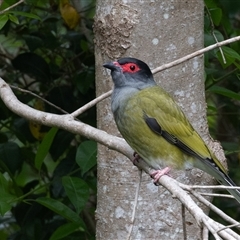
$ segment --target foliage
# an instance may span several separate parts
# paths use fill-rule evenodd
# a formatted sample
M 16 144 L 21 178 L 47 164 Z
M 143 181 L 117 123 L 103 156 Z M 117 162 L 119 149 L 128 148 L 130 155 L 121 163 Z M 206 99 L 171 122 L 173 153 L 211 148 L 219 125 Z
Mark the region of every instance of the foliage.
M 206 93 L 208 104 L 208 120 L 211 134 L 220 141 L 224 148 L 228 160 L 229 174 L 236 184 L 240 186 L 240 170 L 239 172 L 240 162 L 239 146 L 240 140 L 240 111 L 239 107 L 240 95 L 240 53 L 240 42 L 236 42 L 222 48 L 223 56 L 219 49 L 209 52 L 205 56 L 206 89 Z M 235 0 L 233 5 L 232 1 L 216 0 L 204 0 L 208 10 L 205 15 L 205 45 L 207 46 L 216 42 L 214 39 L 213 32 L 219 41 L 240 35 L 240 17 L 240 2 Z M 219 204 L 221 209 L 226 209 L 227 212 L 237 220 L 240 220 L 240 212 L 236 210 L 239 203 L 222 198 L 216 198 L 214 203 Z M 224 64 L 223 55 L 226 61 Z
M 0 201 L 0 239 L 84 239 L 94 239 L 95 223 L 94 217 L 96 189 L 96 143 L 56 128 L 51 129 L 23 119 L 9 111 L 0 100 L 0 192 L 1 196 Z M 80 12 L 72 22 L 72 13 L 78 11 L 67 1 L 61 1 L 61 12 L 59 6 L 59 2 L 55 0 L 28 1 L 0 14 L 0 75 L 11 85 L 29 91 L 25 92 L 15 89 L 16 96 L 23 102 L 40 110 L 59 114 L 74 111 L 95 97 L 93 44 L 91 39 L 94 8 L 94 1 L 82 1 Z M 79 119 L 91 125 L 96 126 L 95 108 L 94 108 L 81 115 Z M 18 1 L 13 0 L 5 0 L 1 6 L 0 12 Z M 47 104 L 44 99 L 58 106 L 58 108 Z M 42 99 L 37 98 L 29 93 L 30 92 L 40 95 Z M 80 18 L 84 26 L 83 30 L 80 24 Z

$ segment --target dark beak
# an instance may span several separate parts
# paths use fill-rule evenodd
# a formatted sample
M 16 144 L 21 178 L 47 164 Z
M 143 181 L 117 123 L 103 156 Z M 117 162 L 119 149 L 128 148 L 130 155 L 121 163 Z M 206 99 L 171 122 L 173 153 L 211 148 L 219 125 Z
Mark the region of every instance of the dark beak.
M 108 62 L 110 63 L 106 63 L 102 66 L 111 70 L 115 70 L 119 67 L 117 66 L 112 62 Z

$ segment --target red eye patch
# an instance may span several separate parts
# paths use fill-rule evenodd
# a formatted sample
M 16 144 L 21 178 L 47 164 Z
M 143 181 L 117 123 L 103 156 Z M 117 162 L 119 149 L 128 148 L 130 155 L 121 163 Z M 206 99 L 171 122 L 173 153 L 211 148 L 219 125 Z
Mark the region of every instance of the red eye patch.
M 133 73 L 138 72 L 140 69 L 137 64 L 133 63 L 127 63 L 122 65 L 121 66 L 121 67 L 123 71 L 124 74 L 124 72 Z

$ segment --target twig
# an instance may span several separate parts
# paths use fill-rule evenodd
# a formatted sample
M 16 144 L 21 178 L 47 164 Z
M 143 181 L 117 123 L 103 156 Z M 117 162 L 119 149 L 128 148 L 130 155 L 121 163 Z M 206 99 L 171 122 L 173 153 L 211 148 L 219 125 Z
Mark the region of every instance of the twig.
M 112 92 L 113 91 L 109 91 L 103 94 L 98 97 L 97 97 L 80 108 L 75 111 L 71 113 L 71 116 L 76 117 L 81 114 L 88 109 L 92 107 L 97 104 L 97 103 L 110 96 Z
M 152 70 L 152 73 L 155 74 L 169 68 L 173 67 L 182 63 L 195 57 L 214 49 L 240 40 L 240 36 L 237 36 L 215 44 L 209 46 L 205 48 L 201 49 L 183 57 L 178 59 L 174 61 L 163 65 Z M 103 99 L 108 97 L 112 94 L 112 90 L 111 90 L 106 93 L 102 94 L 104 95 Z M 99 96 L 97 101 L 93 103 L 95 103 L 96 104 L 102 100 L 101 97 L 103 95 Z M 83 110 L 87 110 L 89 108 L 87 108 Z M 92 108 L 92 105 L 91 106 Z
M 155 74 L 166 69 L 166 68 L 170 68 L 179 64 L 190 59 L 195 57 L 204 53 L 220 46 L 226 45 L 236 41 L 238 41 L 240 40 L 240 36 L 232 38 L 231 38 L 227 40 L 214 44 L 202 49 L 188 55 L 187 55 L 184 57 L 174 61 L 167 64 L 165 64 L 152 70 L 153 74 Z M 83 106 L 75 111 L 71 113 L 71 116 L 76 117 L 95 105 L 99 102 L 106 98 L 107 98 L 112 94 L 112 90 L 109 91 L 99 96 L 93 100 Z M 57 108 L 61 111 L 65 113 L 68 113 L 54 105 L 51 106 L 53 106 Z M 40 98 L 44 101 L 42 98 L 37 95 L 31 93 L 31 94 L 36 96 L 36 97 Z M 26 91 L 28 90 L 23 90 L 19 88 L 15 87 L 16 88 L 21 91 Z M 49 102 L 47 100 L 47 103 L 51 105 Z
M 208 240 L 209 238 L 208 239 L 209 232 L 207 228 L 205 227 L 207 226 L 203 226 L 202 235 L 202 239 L 204 240 Z
M 206 11 L 208 15 L 211 25 L 211 32 L 216 42 L 219 43 L 219 42 L 214 32 L 214 24 L 212 20 L 211 14 L 207 6 L 205 4 Z M 219 47 L 219 50 L 221 54 L 223 61 L 224 64 L 226 64 L 226 60 L 223 52 L 221 47 Z
M 206 227 L 212 234 L 216 240 L 222 240 L 222 238 L 218 235 L 214 229 L 215 228 L 211 225 L 213 224 L 208 223 L 211 222 L 208 220 L 211 220 L 207 218 L 203 218 L 203 223 Z
M 9 85 L 0 77 L 0 97 L 8 109 L 12 111 L 18 115 L 31 121 L 48 126 L 52 127 L 53 126 L 61 128 L 73 133 L 82 135 L 106 146 L 111 149 L 116 150 L 122 153 L 127 157 L 131 158 L 133 154 L 133 150 L 129 146 L 124 139 L 110 135 L 104 131 L 98 129 L 88 125 L 80 121 L 76 121 L 73 116 L 69 114 L 63 115 L 54 114 L 37 110 L 32 108 L 25 104 L 24 104 L 17 99 Z
M 235 199 L 232 195 L 228 194 L 223 194 L 209 193 L 201 193 L 202 196 L 217 197 L 221 197 Z
M 73 133 L 80 134 L 86 137 L 106 146 L 111 149 L 115 150 L 125 155 L 130 159 L 132 158 L 133 151 L 126 142 L 126 141 L 121 138 L 115 137 L 103 131 L 90 126 L 79 121 L 74 120 L 74 117 L 70 115 L 60 115 L 39 111 L 30 107 L 27 105 L 20 102 L 13 93 L 9 85 L 0 78 L 0 96 L 2 100 L 7 107 L 18 115 L 41 124 L 49 126 L 53 126 L 61 128 Z M 159 183 L 168 190 L 185 205 L 186 209 L 192 214 L 199 226 L 206 225 L 210 232 L 214 235 L 216 239 L 222 239 L 218 236 L 222 236 L 226 239 L 240 239 L 240 236 L 230 229 L 226 229 L 221 231 L 217 233 L 218 230 L 223 228 L 225 226 L 214 221 L 208 217 L 183 188 L 181 188 L 179 183 L 175 180 L 167 176 L 160 177 Z M 136 164 L 139 168 L 144 170 L 148 174 L 153 170 L 142 160 L 140 158 Z M 189 192 L 196 192 L 190 188 L 189 188 Z M 231 224 L 237 223 L 232 220 Z M 204 199 L 202 196 L 198 195 L 198 197 Z
M 192 189 L 240 189 L 240 187 L 238 186 L 229 186 L 219 185 L 215 185 L 209 186 L 211 185 L 207 186 L 195 185 L 189 185 L 188 187 Z
M 5 9 L 1 11 L 0 10 L 0 15 L 6 12 L 15 7 L 24 2 L 24 0 L 21 0 L 16 3 Z
M 31 91 L 17 87 L 13 85 L 9 85 L 10 87 L 19 91 L 24 92 L 36 97 L 37 98 L 42 100 L 42 101 L 55 108 L 61 112 L 65 114 L 69 114 L 69 113 L 56 105 L 48 101 L 42 97 L 37 94 L 36 94 Z
M 228 228 L 239 227 L 240 225 L 240 223 L 235 223 L 237 224 L 234 224 L 226 226 L 219 230 L 217 231 L 219 232 Z
M 214 49 L 240 40 L 240 36 L 238 36 L 217 43 L 209 46 L 205 48 L 201 49 L 183 57 L 172 62 L 167 64 L 165 64 L 152 70 L 153 74 L 157 73 L 158 72 L 162 71 L 168 68 L 170 68 L 195 57 L 203 54 L 204 53 Z
M 187 185 L 180 183 L 179 182 L 179 186 L 183 189 L 190 192 L 190 193 L 202 203 L 208 207 L 209 209 L 213 211 L 217 214 L 223 219 L 227 221 L 231 224 L 237 224 L 238 222 L 232 218 L 230 217 L 218 208 L 215 206 L 210 202 L 202 196 L 202 193 L 199 193 L 193 190 Z
M 130 228 L 128 232 L 128 235 L 126 239 L 129 240 L 131 239 L 131 235 L 133 230 L 134 222 L 136 215 L 136 210 L 138 205 L 138 201 L 140 189 L 141 184 L 142 180 L 142 172 L 143 174 L 142 170 L 139 169 L 139 179 L 135 193 L 135 197 L 134 202 L 132 214 L 130 225 Z
M 182 204 L 181 207 L 182 212 L 181 217 L 182 215 L 182 220 L 183 234 L 183 239 L 186 240 L 187 240 L 187 236 L 186 223 L 186 213 L 184 204 Z

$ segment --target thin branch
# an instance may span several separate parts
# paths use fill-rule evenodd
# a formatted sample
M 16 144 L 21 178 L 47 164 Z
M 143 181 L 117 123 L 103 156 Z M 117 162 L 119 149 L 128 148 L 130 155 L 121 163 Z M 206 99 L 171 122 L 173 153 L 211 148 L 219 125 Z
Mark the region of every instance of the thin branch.
M 208 239 L 209 232 L 207 228 L 205 227 L 207 226 L 204 226 L 202 232 L 202 239 L 204 240 L 208 240 L 209 238 Z
M 195 185 L 189 185 L 189 188 L 194 189 L 225 189 L 223 190 L 230 189 L 240 189 L 240 187 L 238 186 L 230 186 L 218 185 L 214 185 L 210 186 L 212 185 L 207 186 Z
M 238 222 L 232 218 L 230 217 L 221 210 L 215 206 L 210 202 L 202 196 L 202 193 L 199 193 L 191 189 L 191 186 L 189 189 L 189 186 L 181 183 L 179 183 L 179 187 L 180 185 L 182 189 L 183 189 L 190 192 L 190 193 L 202 203 L 208 207 L 209 209 L 213 211 L 217 214 L 223 219 L 230 223 L 231 224 L 237 224 Z
M 212 208 L 213 209 L 218 209 L 199 194 L 190 188 L 188 189 L 188 186 L 180 183 L 173 179 L 165 175 L 159 179 L 159 184 L 160 184 L 170 191 L 174 196 L 174 197 L 178 198 L 181 202 L 186 208 L 193 216 L 197 222 L 200 227 L 203 223 L 205 225 L 207 229 L 211 232 L 216 239 L 221 239 L 218 234 L 217 231 L 223 227 L 225 227 L 223 225 L 219 223 L 214 221 L 206 215 L 204 214 L 202 210 L 183 189 L 182 187 L 189 190 L 192 194 L 196 194 L 197 197 L 201 198 L 203 203 L 209 203 L 209 204 Z M 236 239 L 240 240 L 240 236 L 230 229 L 225 229 L 225 231 L 223 232 L 218 233 L 225 238 L 223 239 L 233 239 L 232 237 L 233 235 Z M 138 167 L 142 169 L 148 174 L 150 174 L 152 170 L 143 160 L 139 159 L 139 160 L 140 161 L 136 162 L 137 168 Z M 226 215 L 226 219 L 227 219 L 233 224 L 237 223 L 237 222 Z M 221 215 L 225 216 L 223 212 L 220 209 L 219 211 Z
M 80 121 L 75 120 L 74 117 L 69 114 L 63 115 L 54 114 L 40 111 L 30 107 L 28 105 L 24 104 L 18 100 L 9 86 L 1 77 L 0 79 L 0 96 L 2 100 L 9 109 L 18 115 L 31 121 L 44 125 L 52 127 L 54 126 L 59 128 L 64 129 L 75 134 L 79 134 L 98 142 L 106 146 L 111 149 L 119 151 L 123 153 L 127 157 L 131 158 L 133 151 L 129 146 L 124 139 L 110 135 L 104 131 L 98 129 L 84 123 Z
M 5 105 L 11 110 L 18 115 L 27 119 L 44 125 L 51 126 L 55 126 L 76 134 L 80 134 L 88 138 L 96 141 L 106 146 L 111 149 L 118 151 L 126 156 L 131 159 L 133 155 L 133 151 L 126 142 L 126 141 L 121 138 L 115 137 L 109 134 L 104 131 L 97 129 L 74 119 L 74 117 L 69 114 L 67 115 L 60 115 L 43 112 L 32 108 L 20 102 L 13 93 L 9 86 L 4 80 L 0 78 L 0 96 Z M 167 176 L 160 177 L 159 183 L 164 187 L 169 190 L 172 194 L 182 202 L 188 211 L 192 214 L 199 226 L 204 224 L 215 237 L 217 239 L 222 239 L 218 236 L 222 236 L 226 239 L 234 239 L 230 237 L 235 237 L 235 239 L 240 239 L 240 237 L 230 229 L 224 229 L 218 233 L 216 232 L 225 226 L 214 221 L 205 214 L 202 210 L 193 200 L 186 191 L 181 188 L 179 183 L 175 180 Z M 139 168 L 144 170 L 146 173 L 150 174 L 152 170 L 143 160 L 139 159 L 136 164 Z M 190 188 L 189 191 L 196 192 Z M 236 222 L 231 222 L 232 225 Z M 201 195 L 200 197 L 204 199 Z
M 212 19 L 211 14 L 207 6 L 205 4 L 205 8 L 209 18 L 211 25 L 211 32 L 216 42 L 219 43 L 219 42 L 214 32 L 214 24 Z M 221 47 L 219 47 L 219 50 L 221 54 L 223 61 L 224 64 L 226 64 L 226 60 L 223 52 Z
M 183 234 L 183 239 L 186 240 L 187 240 L 187 236 L 186 223 L 186 214 L 185 207 L 182 203 L 181 207 L 182 213 L 181 212 L 182 220 Z
M 228 228 L 239 227 L 240 227 L 240 223 L 235 223 L 237 224 L 234 224 L 226 226 L 219 230 L 217 231 L 219 232 Z
M 180 64 L 184 62 L 200 55 L 216 48 L 220 48 L 222 46 L 227 45 L 234 42 L 239 41 L 240 41 L 240 36 L 237 36 L 215 44 L 209 46 L 205 48 L 201 49 L 183 57 L 178 59 L 174 61 L 163 65 L 152 70 L 152 73 L 155 74 L 169 68 L 173 67 Z M 103 96 L 103 100 L 104 99 L 108 97 L 112 94 L 112 90 L 109 91 L 99 96 L 95 102 L 94 100 L 94 104 L 96 104 L 102 100 L 101 96 Z M 84 107 L 84 111 L 88 109 L 87 106 L 85 109 Z M 92 107 L 94 105 L 89 105 L 89 107 Z M 80 112 L 82 113 L 82 109 Z M 74 114 L 75 116 L 75 111 Z
M 37 94 L 36 94 L 31 91 L 24 89 L 18 87 L 13 85 L 8 85 L 12 88 L 22 92 L 27 93 L 41 100 L 51 106 L 63 113 L 65 114 L 69 114 L 68 112 L 54 104 L 48 101 L 42 97 Z
M 172 62 L 167 64 L 165 64 L 152 70 L 153 74 L 155 74 L 156 73 L 180 64 L 181 63 L 198 56 L 209 51 L 214 49 L 240 40 L 240 36 L 237 36 L 217 43 L 209 46 L 205 48 L 201 49 L 183 57 Z
M 113 91 L 109 91 L 105 93 L 94 99 L 86 104 L 82 107 L 71 113 L 71 116 L 76 117 L 84 112 L 88 109 L 92 107 L 97 104 L 97 103 L 110 96 L 112 92 Z
M 227 40 L 214 44 L 202 49 L 190 54 L 185 56 L 186 57 L 181 58 L 167 64 L 165 64 L 152 70 L 152 73 L 155 74 L 168 68 L 170 68 L 179 64 L 190 59 L 200 55 L 206 52 L 214 49 L 221 46 L 229 44 L 233 42 L 238 41 L 240 40 L 240 36 L 236 36 L 238 37 L 231 38 Z M 109 91 L 99 96 L 93 100 L 83 106 L 75 111 L 71 113 L 71 116 L 76 117 L 103 100 L 103 99 L 107 98 L 112 95 L 112 90 Z M 63 113 L 68 113 L 65 111 L 60 109 L 58 109 L 65 112 Z M 39 96 L 37 95 L 35 96 L 39 98 Z M 22 90 L 18 88 L 18 90 Z M 33 96 L 34 94 L 33 92 L 33 94 L 31 93 Z M 54 105 L 54 107 L 58 107 L 56 106 Z
M 0 10 L 0 15 L 6 12 L 15 7 L 24 2 L 24 0 L 21 0 L 16 3 L 5 9 L 1 11 Z
M 217 197 L 221 197 L 235 199 L 232 195 L 228 194 L 223 194 L 209 193 L 201 193 L 202 196 Z
M 137 181 L 137 187 L 135 193 L 135 197 L 133 207 L 132 215 L 130 224 L 130 228 L 127 235 L 128 235 L 126 239 L 129 240 L 131 239 L 131 235 L 133 231 L 134 223 L 135 218 L 136 220 L 136 210 L 137 210 L 139 194 L 142 181 L 142 172 L 143 174 L 142 170 L 139 169 L 139 181 Z
M 125 155 L 130 159 L 132 158 L 133 151 L 122 138 L 115 137 L 103 131 L 90 126 L 74 119 L 73 115 L 78 114 L 80 110 L 76 111 L 72 114 L 62 115 L 53 114 L 39 111 L 28 106 L 20 102 L 13 93 L 9 85 L 0 78 L 0 96 L 7 107 L 18 115 L 41 124 L 49 126 L 55 126 L 76 134 L 80 134 L 104 145 Z M 188 211 L 192 214 L 199 226 L 204 224 L 217 240 L 222 238 L 226 239 L 240 239 L 240 236 L 227 227 L 225 230 L 223 225 L 214 221 L 205 214 L 202 210 L 193 200 L 186 191 L 182 189 L 177 181 L 167 176 L 160 177 L 159 183 L 167 189 L 177 198 L 182 202 Z M 240 36 L 210 46 L 171 63 L 162 66 L 153 70 L 154 73 L 161 71 L 166 68 L 174 66 L 180 63 L 217 47 L 236 41 L 240 40 Z M 196 193 L 193 189 L 189 188 L 188 191 L 192 193 L 196 198 L 201 199 L 201 202 L 208 205 L 231 223 L 236 225 L 236 221 L 225 215 L 218 209 L 212 205 L 205 199 L 201 195 Z M 141 158 L 136 164 L 139 168 L 144 170 L 146 173 L 150 174 L 152 170 Z M 105 98 L 111 92 L 108 92 L 93 102 L 92 104 L 96 104 L 99 100 Z M 90 107 L 88 106 L 84 108 Z
M 216 232 L 213 226 L 212 227 L 212 223 L 211 225 L 209 220 L 211 219 L 205 218 L 207 219 L 203 218 L 203 223 L 206 227 L 212 234 L 216 240 L 222 240 L 221 236 L 220 238 L 219 236 Z

